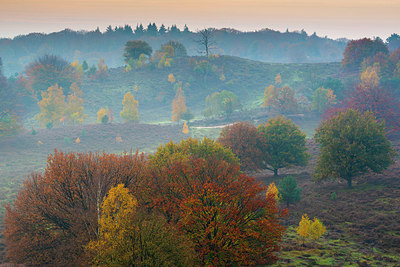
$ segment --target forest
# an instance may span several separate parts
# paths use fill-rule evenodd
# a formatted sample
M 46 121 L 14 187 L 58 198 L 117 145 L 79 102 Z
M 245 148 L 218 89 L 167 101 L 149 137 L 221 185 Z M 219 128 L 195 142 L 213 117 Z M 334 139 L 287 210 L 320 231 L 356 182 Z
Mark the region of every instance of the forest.
M 208 28 L 192 32 L 186 26 L 182 29 L 151 23 L 147 25 L 108 27 L 106 32 L 66 30 L 49 34 L 34 33 L 0 41 L 0 263 L 35 265 L 191 266 L 252 265 L 298 266 L 395 266 L 400 264 L 400 36 L 394 33 L 384 41 L 380 37 L 336 40 L 300 32 L 281 32 L 267 29 L 253 32 Z

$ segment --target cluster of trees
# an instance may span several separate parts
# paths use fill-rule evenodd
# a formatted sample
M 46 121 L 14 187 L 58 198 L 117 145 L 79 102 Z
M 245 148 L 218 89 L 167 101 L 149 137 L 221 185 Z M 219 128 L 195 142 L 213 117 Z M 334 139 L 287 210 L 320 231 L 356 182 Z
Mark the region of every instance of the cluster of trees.
M 306 146 L 306 135 L 291 121 L 282 116 L 278 116 L 271 119 L 265 124 L 261 124 L 257 127 L 254 125 L 246 122 L 236 123 L 223 129 L 217 141 L 230 148 L 238 156 L 241 161 L 242 169 L 246 170 L 267 169 L 273 171 L 275 175 L 278 175 L 278 169 L 294 166 L 306 166 L 309 156 Z
M 89 65 L 96 64 L 99 58 L 103 58 L 112 67 L 117 67 L 123 64 L 120 55 L 120 51 L 129 40 L 143 40 L 149 43 L 152 47 L 157 48 L 170 39 L 177 40 L 186 46 L 190 55 L 198 55 L 198 44 L 192 40 L 200 40 L 201 31 L 195 32 L 191 31 L 186 27 L 182 30 L 174 25 L 170 27 L 156 25 L 154 22 L 146 26 L 138 25 L 134 29 L 129 25 L 113 27 L 109 26 L 103 33 L 98 29 L 86 32 L 67 29 L 62 31 L 48 34 L 38 33 L 33 33 L 26 35 L 18 36 L 13 39 L 0 39 L 0 54 L 6 63 L 7 76 L 21 72 L 24 66 L 34 59 L 33 55 L 38 55 L 48 53 L 56 54 L 71 61 L 77 60 L 81 62 L 86 59 Z M 315 34 L 309 35 L 305 32 L 282 32 L 266 29 L 254 32 L 243 32 L 232 29 L 206 29 L 214 35 L 214 41 L 218 47 L 217 53 L 270 62 L 326 62 L 339 61 L 342 56 L 347 40 L 335 40 L 319 37 Z M 394 40 L 391 45 L 396 45 Z
M 63 88 L 57 85 L 51 86 L 45 91 L 41 92 L 41 100 L 37 103 L 40 109 L 40 113 L 35 116 L 36 119 L 48 128 L 52 128 L 52 127 L 65 122 L 73 124 L 79 124 L 83 123 L 87 116 L 84 113 L 83 101 L 82 96 L 82 92 L 76 83 L 73 83 L 69 90 L 69 94 L 66 102 Z
M 142 154 L 127 154 L 118 156 L 113 154 L 65 153 L 57 151 L 48 157 L 48 164 L 44 174 L 33 174 L 25 183 L 13 204 L 6 207 L 5 224 L 5 235 L 8 257 L 13 262 L 40 265 L 48 264 L 55 265 L 93 264 L 100 265 L 249 265 L 274 263 L 277 259 L 275 255 L 285 228 L 280 225 L 280 218 L 285 215 L 285 210 L 279 211 L 274 196 L 260 194 L 266 188 L 240 170 L 238 158 L 228 149 L 210 139 L 198 140 L 189 138 L 177 144 L 172 142 L 158 148 L 156 152 L 148 157 Z

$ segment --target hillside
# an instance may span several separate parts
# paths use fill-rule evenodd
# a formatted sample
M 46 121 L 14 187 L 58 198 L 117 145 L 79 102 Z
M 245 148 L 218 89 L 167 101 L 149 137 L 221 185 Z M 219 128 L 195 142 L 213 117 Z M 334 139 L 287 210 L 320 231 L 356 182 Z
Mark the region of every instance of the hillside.
M 133 31 L 130 25 L 124 27 L 119 27 L 114 29 L 110 26 L 103 34 L 99 29 L 92 31 L 74 31 L 67 29 L 49 34 L 35 33 L 18 36 L 12 39 L 0 39 L 0 56 L 3 60 L 7 77 L 23 70 L 25 65 L 33 61 L 44 54 L 53 54 L 58 55 L 71 62 L 77 60 L 81 62 L 85 60 L 91 65 L 96 63 L 102 57 L 110 67 L 117 67 L 123 65 L 123 50 L 127 41 L 140 39 L 149 43 L 155 52 L 163 44 L 170 40 L 175 40 L 184 44 L 190 56 L 199 55 L 200 48 L 195 41 L 199 38 L 199 33 L 188 30 L 182 31 L 173 27 L 166 32 L 157 32 L 157 28 L 138 30 Z M 305 31 L 281 32 L 269 29 L 252 32 L 243 32 L 232 29 L 211 29 L 213 33 L 213 53 L 227 55 L 268 62 L 290 63 L 297 62 L 340 62 L 347 40 L 333 40 L 325 37 L 320 37 L 315 34 L 309 36 Z
M 177 81 L 182 82 L 187 105 L 198 119 L 202 115 L 206 97 L 217 91 L 228 90 L 234 92 L 239 98 L 245 109 L 257 108 L 261 105 L 264 94 L 265 87 L 273 83 L 276 75 L 280 73 L 284 85 L 289 85 L 294 89 L 298 97 L 304 95 L 310 98 L 314 89 L 328 77 L 337 77 L 340 73 L 340 63 L 300 64 L 289 64 L 265 63 L 227 56 L 221 56 L 207 60 L 207 72 L 198 72 L 196 64 L 207 58 L 201 57 L 193 57 L 175 58 L 172 66 L 168 68 L 146 67 L 126 72 L 121 68 L 110 69 L 108 77 L 104 80 L 96 81 L 85 79 L 81 85 L 85 107 L 89 122 L 94 122 L 96 112 L 102 107 L 108 106 L 113 110 L 116 121 L 120 121 L 119 113 L 122 109 L 122 104 L 123 95 L 130 90 L 133 94 L 134 85 L 138 85 L 138 92 L 134 93 L 136 98 L 139 102 L 139 109 L 141 122 L 171 121 L 171 102 L 175 95 L 174 85 L 168 82 L 168 75 L 172 73 Z

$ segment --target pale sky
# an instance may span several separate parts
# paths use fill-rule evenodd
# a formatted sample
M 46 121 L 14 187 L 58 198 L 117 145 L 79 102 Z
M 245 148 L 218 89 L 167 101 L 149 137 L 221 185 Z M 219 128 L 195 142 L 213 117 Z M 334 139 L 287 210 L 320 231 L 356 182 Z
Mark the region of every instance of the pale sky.
M 207 27 L 223 28 L 227 27 L 245 31 L 259 30 L 263 28 L 285 31 L 288 27 L 289 31 L 305 29 L 308 34 L 315 32 L 320 36 L 327 36 L 331 38 L 345 37 L 351 39 L 380 36 L 383 40 L 393 33 L 400 33 L 400 0 L 140 0 L 4 0 L 0 0 L 0 37 L 10 37 L 31 32 L 53 32 L 68 28 L 75 30 L 94 30 L 98 25 L 103 32 L 108 25 L 114 26 L 128 24 L 135 26 L 138 22 L 146 26 L 150 22 L 154 22 L 159 26 L 163 23 L 167 26 L 175 24 L 182 29 L 185 23 L 193 31 Z

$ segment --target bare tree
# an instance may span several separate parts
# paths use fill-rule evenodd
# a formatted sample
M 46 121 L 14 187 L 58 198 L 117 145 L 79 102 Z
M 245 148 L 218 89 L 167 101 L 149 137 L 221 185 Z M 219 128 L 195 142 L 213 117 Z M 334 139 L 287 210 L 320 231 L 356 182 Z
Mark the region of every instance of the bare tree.
M 213 29 L 212 28 L 206 29 L 205 27 L 205 29 L 198 31 L 198 38 L 196 41 L 200 47 L 200 51 L 201 53 L 205 53 L 208 58 L 210 51 L 210 50 L 214 48 L 215 43 L 213 39 L 214 39 Z

